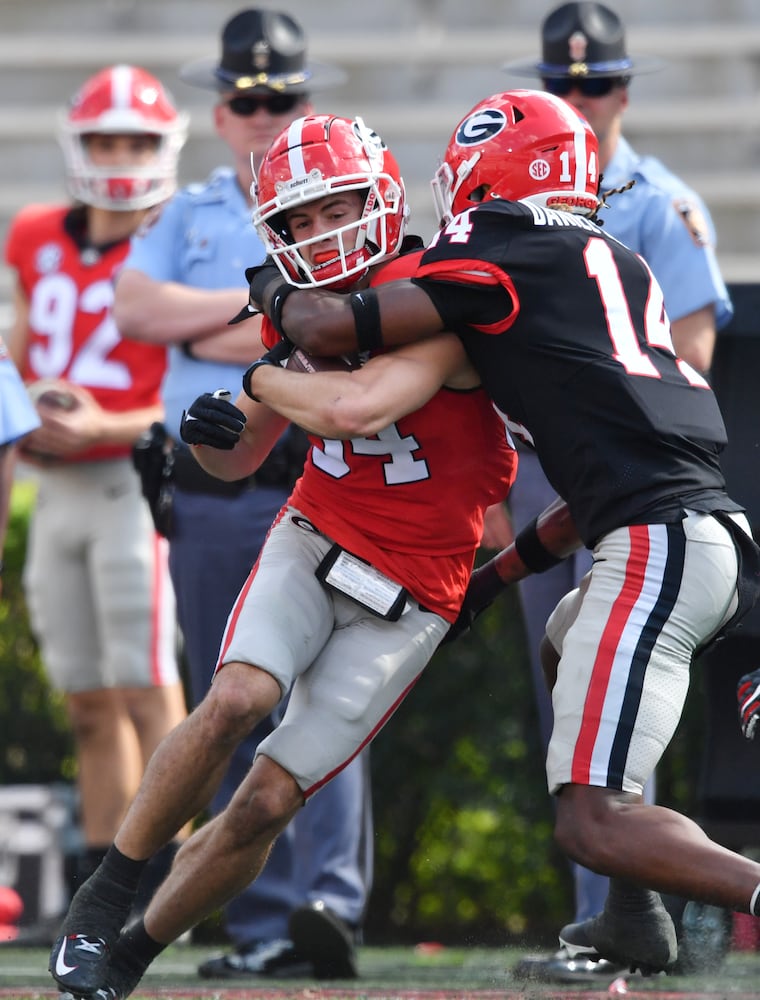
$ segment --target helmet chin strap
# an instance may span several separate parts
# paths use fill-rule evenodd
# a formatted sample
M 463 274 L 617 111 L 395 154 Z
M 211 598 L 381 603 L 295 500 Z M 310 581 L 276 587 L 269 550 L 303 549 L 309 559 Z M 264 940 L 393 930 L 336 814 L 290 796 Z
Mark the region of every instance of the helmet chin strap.
M 354 288 L 354 286 L 365 278 L 369 271 L 369 264 L 364 270 L 352 274 L 346 277 L 339 278 L 334 281 L 323 286 L 333 292 L 344 292 Z

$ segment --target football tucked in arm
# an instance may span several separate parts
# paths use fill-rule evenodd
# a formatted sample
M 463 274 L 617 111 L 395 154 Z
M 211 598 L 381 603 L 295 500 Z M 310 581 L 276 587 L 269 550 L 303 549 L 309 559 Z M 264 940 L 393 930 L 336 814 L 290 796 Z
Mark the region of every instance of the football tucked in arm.
M 359 367 L 358 358 L 343 355 L 332 357 L 311 355 L 296 346 L 289 356 L 285 366 L 288 370 L 310 374 L 322 372 L 343 371 L 352 371 Z

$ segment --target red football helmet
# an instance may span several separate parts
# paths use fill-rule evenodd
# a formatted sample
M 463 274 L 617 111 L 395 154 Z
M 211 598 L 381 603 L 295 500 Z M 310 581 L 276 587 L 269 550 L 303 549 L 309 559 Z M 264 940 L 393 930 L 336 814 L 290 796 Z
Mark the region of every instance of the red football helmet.
M 455 216 L 489 198 L 528 201 L 541 206 L 590 216 L 598 208 L 598 141 L 588 123 L 564 100 L 543 91 L 515 90 L 494 95 L 478 103 L 459 123 L 449 143 L 442 163 L 431 183 L 436 211 L 441 225 L 446 225 Z
M 176 188 L 177 160 L 187 135 L 187 115 L 178 112 L 161 83 L 144 69 L 126 65 L 117 65 L 101 71 L 85 82 L 59 119 L 59 139 L 65 157 L 70 191 L 75 198 L 89 205 L 114 210 L 134 210 L 150 207 L 166 199 Z M 149 134 L 157 137 L 159 141 L 155 155 L 149 165 L 106 167 L 93 165 L 88 155 L 86 137 L 92 134 L 126 134 L 130 133 Z
M 327 115 L 312 115 L 296 120 L 276 137 L 263 159 L 252 187 L 254 202 L 253 225 L 287 282 L 302 288 L 330 285 L 333 290 L 343 290 L 356 282 L 373 265 L 396 255 L 403 239 L 408 213 L 403 182 L 395 159 L 379 136 L 365 125 L 359 117 L 354 120 Z M 325 234 L 299 242 L 293 239 L 286 222 L 284 211 L 323 198 L 335 191 L 367 191 L 360 218 Z M 335 258 L 311 266 L 301 252 L 304 248 L 327 237 L 337 237 L 338 247 Z

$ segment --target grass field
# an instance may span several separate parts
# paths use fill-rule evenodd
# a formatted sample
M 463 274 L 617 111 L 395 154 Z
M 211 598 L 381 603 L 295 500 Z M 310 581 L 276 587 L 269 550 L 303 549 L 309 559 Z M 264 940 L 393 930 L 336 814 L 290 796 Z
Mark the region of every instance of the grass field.
M 577 1000 L 626 995 L 632 998 L 687 1000 L 721 997 L 742 1000 L 760 997 L 760 953 L 736 952 L 729 955 L 723 967 L 701 977 L 659 976 L 647 978 L 629 976 L 599 983 L 564 986 L 518 982 L 510 971 L 524 952 L 516 949 L 474 949 L 446 948 L 429 954 L 413 948 L 384 948 L 362 947 L 359 953 L 360 979 L 350 982 L 273 979 L 239 982 L 198 979 L 196 965 L 210 953 L 208 948 L 173 946 L 157 959 L 134 994 L 135 1000 L 168 1000 L 200 997 L 209 1000 L 415 1000 L 546 1000 L 552 998 Z M 0 950 L 0 999 L 7 1000 L 57 997 L 55 986 L 46 970 L 47 950 L 3 946 Z

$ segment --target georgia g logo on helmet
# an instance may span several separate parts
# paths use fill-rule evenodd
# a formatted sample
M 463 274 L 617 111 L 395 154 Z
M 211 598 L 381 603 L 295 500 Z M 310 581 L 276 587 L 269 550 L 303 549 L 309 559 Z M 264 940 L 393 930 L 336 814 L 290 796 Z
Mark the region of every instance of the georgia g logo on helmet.
M 502 110 L 495 108 L 481 109 L 465 118 L 458 127 L 455 138 L 458 144 L 466 146 L 473 146 L 491 140 L 501 132 L 507 125 L 507 118 Z

